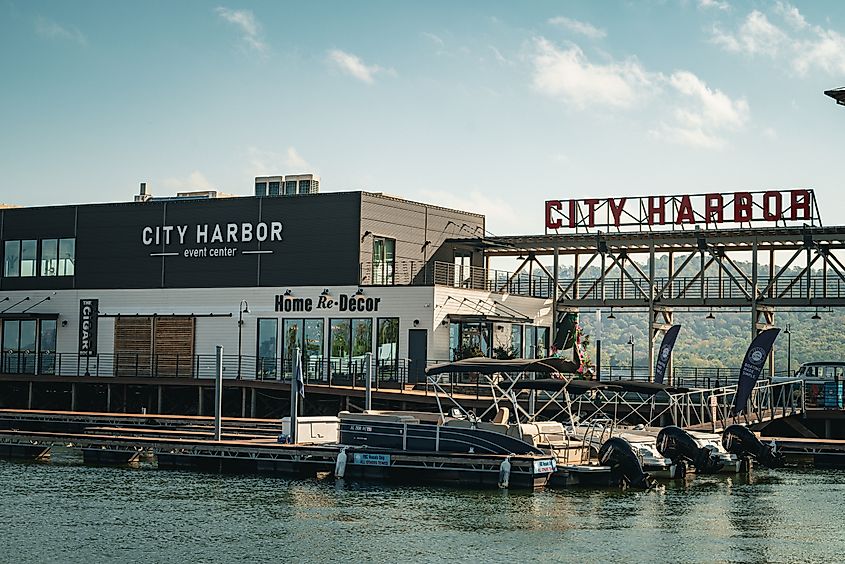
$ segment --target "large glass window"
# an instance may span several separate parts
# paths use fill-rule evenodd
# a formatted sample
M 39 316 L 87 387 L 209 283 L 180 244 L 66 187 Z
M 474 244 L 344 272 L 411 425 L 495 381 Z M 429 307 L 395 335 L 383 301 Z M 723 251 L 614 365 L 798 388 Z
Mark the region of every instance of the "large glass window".
M 536 358 L 543 358 L 548 356 L 548 350 L 550 329 L 547 327 L 536 327 Z
M 373 237 L 373 258 L 372 262 L 373 272 L 373 283 L 376 284 L 390 285 L 394 284 L 395 256 L 395 240 L 382 237 Z
M 278 320 L 274 318 L 258 318 L 258 325 L 257 348 L 257 377 L 262 378 L 276 378 L 277 374 L 278 334 Z
M 289 181 L 285 181 L 285 195 L 295 195 L 297 188 L 297 181 L 293 180 Z
M 267 182 L 255 182 L 255 196 L 259 197 L 263 197 L 267 195 Z
M 454 323 L 450 326 L 450 346 L 453 359 L 461 359 L 481 356 L 492 357 L 492 323 L 488 322 L 460 322 Z
M 58 240 L 54 239 L 46 239 L 41 241 L 41 249 L 40 276 L 56 276 L 58 273 Z
M 13 240 L 11 241 L 6 241 L 4 247 L 4 268 L 3 275 L 6 277 L 20 277 L 20 250 L 21 245 L 19 240 Z
M 366 368 L 366 353 L 372 352 L 372 319 L 330 319 L 331 331 L 331 370 L 333 377 L 359 377 L 363 375 Z
M 280 182 L 269 182 L 269 195 L 272 196 L 279 196 L 280 194 Z
M 286 379 L 291 378 L 294 366 L 293 362 L 295 357 L 297 347 L 303 348 L 303 319 L 285 319 L 283 326 L 283 353 L 284 365 L 283 372 Z
M 75 238 L 64 238 L 59 240 L 58 271 L 58 276 L 73 276 L 75 272 Z
M 3 371 L 7 373 L 34 373 L 37 355 L 36 342 L 36 320 L 31 319 L 27 320 L 3 320 L 3 341 L 2 345 L 3 365 Z
M 377 321 L 377 342 L 378 376 L 381 381 L 387 379 L 394 380 L 398 379 L 398 352 L 399 318 L 379 318 Z
M 34 277 L 37 273 L 37 250 L 38 244 L 37 240 L 21 240 L 20 277 Z
M 450 331 L 450 360 L 456 360 L 460 359 L 460 323 L 450 323 L 449 329 Z
M 303 360 L 306 378 L 312 378 L 321 380 L 325 378 L 324 361 L 324 319 L 304 319 L 304 337 Z
M 511 349 L 516 358 L 519 358 L 523 356 L 523 327 L 516 323 L 511 324 Z
M 57 340 L 56 338 L 57 332 L 57 321 L 54 319 L 44 319 L 40 321 L 39 363 L 39 374 L 55 374 L 55 364 Z
M 537 328 L 534 326 L 524 326 L 524 358 L 537 358 L 536 353 L 536 342 Z

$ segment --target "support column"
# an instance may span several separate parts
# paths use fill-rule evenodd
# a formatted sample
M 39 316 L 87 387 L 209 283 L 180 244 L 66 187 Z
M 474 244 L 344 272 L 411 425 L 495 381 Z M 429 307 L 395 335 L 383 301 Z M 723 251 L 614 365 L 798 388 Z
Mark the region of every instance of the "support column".
M 247 388 L 242 386 L 241 391 L 241 417 L 244 418 L 246 417 L 246 398 Z
M 76 385 L 75 383 L 71 383 L 71 411 L 76 411 Z
M 757 334 L 757 323 L 758 279 L 758 243 L 755 237 L 752 247 L 752 286 L 751 307 L 752 311 L 751 328 L 751 338 L 754 339 Z
M 160 384 L 157 388 L 157 413 L 159 414 L 163 413 L 163 390 L 161 385 Z
M 257 389 L 252 387 L 250 395 L 251 398 L 250 402 L 250 418 L 256 418 L 257 400 Z
M 201 384 L 198 388 L 198 402 L 197 415 L 202 416 L 204 411 L 203 407 L 204 401 L 203 403 L 204 390 Z
M 110 413 L 111 412 L 112 396 L 112 386 L 111 384 L 107 384 L 106 405 L 106 411 Z
M 32 410 L 33 395 L 33 383 L 31 380 L 28 385 L 28 393 L 27 408 L 28 410 Z
M 559 298 L 558 294 L 559 250 L 557 246 L 554 247 L 553 262 L 553 269 L 552 273 L 553 277 L 552 284 L 552 309 L 551 332 L 551 340 L 553 344 L 557 335 L 558 327 L 558 302 Z
M 655 249 L 653 239 L 649 251 L 649 306 L 650 316 L 654 315 L 655 294 Z M 654 341 L 656 334 L 650 323 L 648 334 L 648 382 L 654 382 Z

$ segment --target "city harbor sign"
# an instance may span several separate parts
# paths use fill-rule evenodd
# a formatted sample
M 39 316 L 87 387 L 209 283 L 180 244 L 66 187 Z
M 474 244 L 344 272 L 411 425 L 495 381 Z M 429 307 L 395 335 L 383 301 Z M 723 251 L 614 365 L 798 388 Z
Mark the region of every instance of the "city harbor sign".
M 239 249 L 240 244 L 250 244 L 282 241 L 283 224 L 278 221 L 252 223 L 248 222 L 213 224 L 144 226 L 141 230 L 141 241 L 144 246 L 163 250 L 150 253 L 150 256 L 182 256 L 186 258 L 231 257 L 241 254 L 273 254 L 273 249 Z
M 718 227 L 726 224 L 739 225 L 766 222 L 784 226 L 802 224 L 821 225 L 821 220 L 813 191 L 805 189 L 749 192 L 715 193 L 688 195 L 574 199 L 566 200 L 549 200 L 545 202 L 545 230 L 604 228 L 609 230 L 635 226 L 641 230 L 649 230 L 656 226 L 684 229 L 688 226 Z

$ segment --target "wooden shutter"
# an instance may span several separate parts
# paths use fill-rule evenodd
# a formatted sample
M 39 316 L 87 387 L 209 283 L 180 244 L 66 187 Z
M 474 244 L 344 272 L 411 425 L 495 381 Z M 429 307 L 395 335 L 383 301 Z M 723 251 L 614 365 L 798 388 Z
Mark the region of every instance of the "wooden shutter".
M 117 376 L 151 376 L 151 364 L 153 349 L 153 317 L 117 317 L 115 321 L 114 342 L 115 364 L 115 371 Z
M 193 362 L 195 330 L 195 317 L 159 317 L 155 319 L 154 342 L 154 371 L 157 376 L 184 377 L 190 377 Z

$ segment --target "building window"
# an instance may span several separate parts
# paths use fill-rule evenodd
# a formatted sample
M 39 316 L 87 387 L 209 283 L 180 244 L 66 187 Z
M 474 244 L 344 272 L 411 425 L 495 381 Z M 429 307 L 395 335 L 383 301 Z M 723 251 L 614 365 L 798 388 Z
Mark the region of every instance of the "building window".
M 257 363 L 256 372 L 258 378 L 270 378 L 275 379 L 277 375 L 278 333 L 278 320 L 274 318 L 258 318 L 257 345 Z
M 541 327 L 526 325 L 524 328 L 524 358 L 543 358 L 548 356 L 548 350 L 550 329 L 547 327 Z
M 269 182 L 269 195 L 272 196 L 279 196 L 280 194 L 280 182 Z
M 311 191 L 311 181 L 309 180 L 300 180 L 299 183 L 299 194 L 309 194 Z
M 267 182 L 255 182 L 255 197 L 263 197 L 267 195 Z
M 294 180 L 290 181 L 285 181 L 285 195 L 295 195 L 297 188 L 297 181 Z
M 398 349 L 399 327 L 399 318 L 379 318 L 377 321 L 377 341 L 376 345 L 378 364 L 378 380 L 398 380 Z
M 391 239 L 382 237 L 373 237 L 373 259 L 372 263 L 373 269 L 373 284 L 382 285 L 390 285 L 394 284 L 395 257 L 395 239 Z
M 301 347 L 304 377 L 308 380 L 312 379 L 323 380 L 325 372 L 324 367 L 324 319 L 284 319 L 283 342 L 284 374 L 286 378 L 291 378 L 293 370 L 293 361 L 297 347 Z
M 4 245 L 4 256 L 3 277 L 33 277 L 70 276 L 74 275 L 75 249 L 75 239 L 71 238 L 63 239 L 45 239 L 40 241 L 40 261 L 39 257 L 39 240 L 16 240 L 6 241 Z
M 366 353 L 372 352 L 372 319 L 330 319 L 331 345 L 330 369 L 333 379 L 337 377 L 359 379 L 363 378 L 366 368 Z
M 58 249 L 58 276 L 73 276 L 75 273 L 75 238 L 64 238 L 59 240 Z
M 450 338 L 451 360 L 457 360 L 481 356 L 488 357 L 492 355 L 492 322 L 458 322 L 450 324 Z
M 6 277 L 20 277 L 20 240 L 15 240 L 13 241 L 6 241 L 4 251 L 4 268 L 3 275 Z
M 520 325 L 515 323 L 511 325 L 511 349 L 515 357 L 519 358 L 523 356 L 523 327 Z

